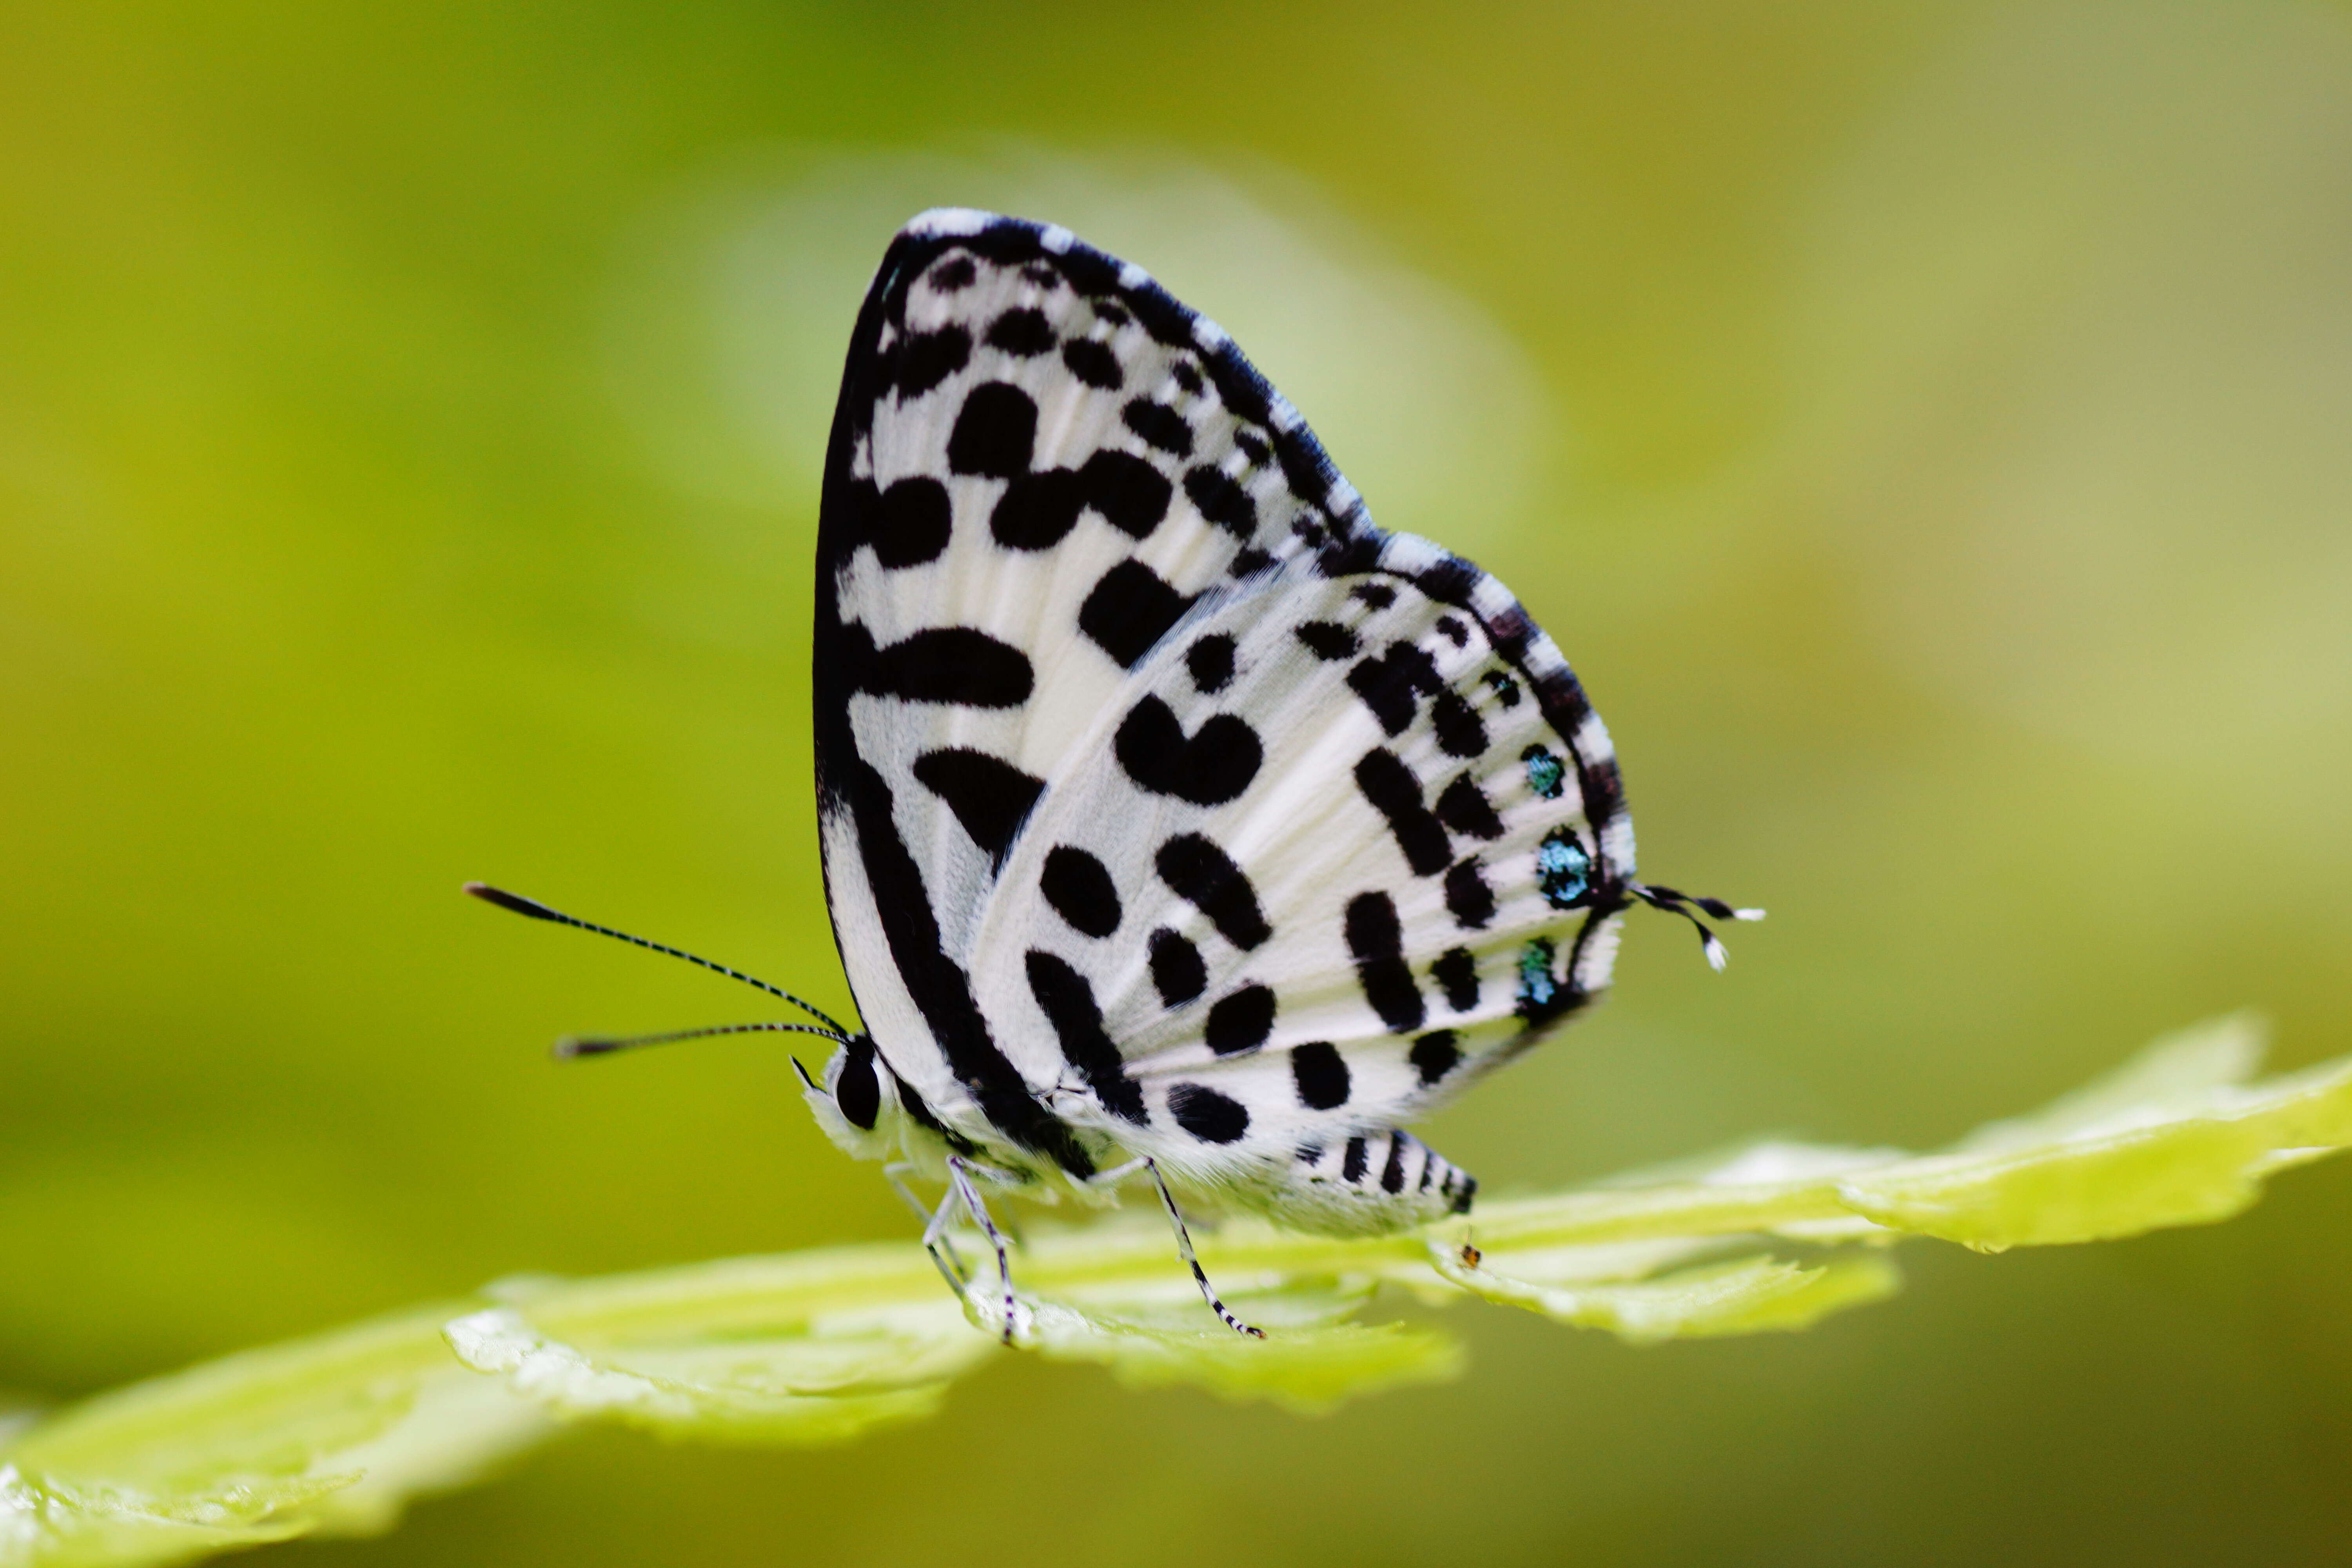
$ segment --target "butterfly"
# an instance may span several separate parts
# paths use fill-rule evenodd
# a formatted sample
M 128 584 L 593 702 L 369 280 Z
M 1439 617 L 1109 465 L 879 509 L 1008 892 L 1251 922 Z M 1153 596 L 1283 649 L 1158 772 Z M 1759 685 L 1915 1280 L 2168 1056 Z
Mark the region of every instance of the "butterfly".
M 824 470 L 814 641 L 816 787 L 827 903 L 862 1029 L 745 974 L 478 883 L 467 889 L 505 908 L 664 951 L 771 991 L 815 1019 L 565 1043 L 570 1055 L 724 1031 L 819 1034 L 838 1047 L 804 1093 L 819 1124 L 847 1152 L 884 1161 L 950 1287 L 971 1300 L 975 1279 L 949 1234 L 967 1218 L 996 1250 L 994 1322 L 1009 1343 L 1024 1311 L 984 1188 L 1104 1203 L 1130 1177 L 1154 1184 L 1205 1301 L 1231 1329 L 1258 1334 L 1223 1303 L 1192 1252 L 1182 1207 L 1205 1202 L 1317 1234 L 1376 1235 L 1470 1211 L 1477 1182 L 1405 1130 L 1582 1009 L 1608 985 L 1623 911 L 1638 900 L 1689 918 L 1717 968 L 1724 952 L 1706 921 L 1762 915 L 1635 880 L 1634 839 L 1608 732 L 1552 641 L 1496 578 L 1424 539 L 1381 531 L 1300 416 L 1213 321 L 1064 228 L 964 209 L 925 212 L 895 237 L 856 321 Z M 915 1198 L 908 1176 L 944 1187 L 936 1207 Z

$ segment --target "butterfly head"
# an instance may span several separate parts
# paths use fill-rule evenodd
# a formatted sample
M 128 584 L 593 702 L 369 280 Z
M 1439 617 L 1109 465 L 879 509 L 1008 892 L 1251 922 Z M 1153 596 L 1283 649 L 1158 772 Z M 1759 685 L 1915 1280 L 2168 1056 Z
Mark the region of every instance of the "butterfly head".
M 886 1158 L 898 1152 L 904 1113 L 894 1076 L 879 1059 L 871 1037 L 862 1033 L 851 1037 L 827 1059 L 820 1080 L 793 1060 L 803 1084 L 803 1094 L 817 1122 L 835 1144 L 859 1158 Z

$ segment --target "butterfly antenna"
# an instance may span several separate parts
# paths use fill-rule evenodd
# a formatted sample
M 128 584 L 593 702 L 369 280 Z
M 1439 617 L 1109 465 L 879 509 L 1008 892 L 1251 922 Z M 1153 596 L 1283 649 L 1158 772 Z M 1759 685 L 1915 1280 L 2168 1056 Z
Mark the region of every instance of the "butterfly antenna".
M 1736 908 L 1716 899 L 1687 895 L 1668 887 L 1630 883 L 1629 891 L 1653 907 L 1688 920 L 1698 932 L 1706 961 L 1715 971 L 1722 972 L 1727 961 L 1727 949 L 1701 918 L 1701 913 L 1717 921 L 1757 921 L 1764 919 L 1767 911 L 1759 908 Z
M 825 1038 L 839 1044 L 848 1044 L 848 1037 L 835 1031 L 813 1026 L 788 1022 L 762 1022 L 708 1026 L 626 1037 L 567 1037 L 556 1041 L 550 1053 L 560 1059 L 604 1055 L 643 1047 L 708 1037 L 764 1032 L 805 1034 Z
M 481 882 L 466 882 L 463 891 L 492 905 L 526 917 L 572 927 L 685 961 L 765 992 L 798 1008 L 818 1020 L 835 1036 L 846 1038 L 848 1032 L 840 1023 L 812 1004 L 776 986 L 730 967 L 678 949 L 570 916 L 532 900 Z

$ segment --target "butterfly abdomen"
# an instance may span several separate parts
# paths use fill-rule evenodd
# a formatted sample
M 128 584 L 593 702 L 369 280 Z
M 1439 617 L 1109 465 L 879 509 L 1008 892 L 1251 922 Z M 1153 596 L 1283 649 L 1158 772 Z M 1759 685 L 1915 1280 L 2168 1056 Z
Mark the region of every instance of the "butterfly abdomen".
M 1408 1131 L 1386 1130 L 1301 1145 L 1270 1196 L 1274 1218 L 1296 1227 L 1329 1235 L 1381 1234 L 1469 1211 L 1478 1183 Z

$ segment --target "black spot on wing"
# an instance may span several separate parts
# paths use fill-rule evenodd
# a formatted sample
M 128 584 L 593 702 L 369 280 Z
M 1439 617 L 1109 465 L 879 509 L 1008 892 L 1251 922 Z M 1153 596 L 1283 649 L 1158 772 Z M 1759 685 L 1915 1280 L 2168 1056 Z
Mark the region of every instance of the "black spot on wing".
M 1185 663 L 1196 690 L 1203 694 L 1213 694 L 1224 689 L 1231 681 L 1235 671 L 1235 642 L 1230 635 L 1216 633 L 1199 637 L 1185 651 Z
M 1465 647 L 1468 640 L 1469 633 L 1466 626 L 1459 617 L 1450 615 L 1439 616 L 1435 623 L 1436 629 L 1456 648 Z
M 1393 641 L 1384 654 L 1360 659 L 1348 673 L 1347 683 L 1372 711 L 1388 735 L 1401 735 L 1413 721 L 1420 695 L 1444 690 L 1433 661 L 1426 652 L 1410 642 Z
M 1563 671 L 1553 675 L 1532 677 L 1541 706 L 1561 733 L 1573 733 L 1590 707 L 1572 676 Z M 1509 660 L 1523 660 L 1528 646 L 1538 633 L 1532 620 L 1515 603 L 1484 619 L 1488 640 L 1496 651 Z
M 1027 700 L 1034 687 L 1031 662 L 1022 651 L 975 628 L 951 627 L 928 629 L 878 649 L 863 626 L 850 626 L 841 631 L 841 652 L 852 689 L 913 701 L 942 703 L 986 709 L 1015 707 Z
M 956 292 L 969 286 L 976 279 L 977 272 L 974 261 L 969 254 L 959 252 L 941 260 L 931 268 L 925 280 L 932 289 L 943 293 Z
M 896 352 L 898 394 L 901 402 L 926 394 L 967 365 L 972 343 L 969 333 L 961 326 L 948 325 L 931 332 L 911 334 L 900 342 Z
M 992 511 L 992 532 L 997 542 L 1009 548 L 1036 552 L 1059 543 L 1075 526 L 1082 510 L 1090 509 L 1137 540 L 1148 537 L 1165 517 L 1173 490 L 1171 482 L 1146 460 L 1126 452 L 1098 451 L 1079 469 L 1049 468 L 1014 478 Z
M 944 485 L 925 476 L 900 479 L 874 498 L 866 534 L 879 564 L 887 569 L 898 569 L 929 563 L 944 552 L 951 533 L 951 507 Z
M 1272 935 L 1247 875 L 1206 837 L 1190 833 L 1175 836 L 1162 844 L 1155 854 L 1155 867 L 1162 880 L 1177 894 L 1201 910 L 1227 942 L 1244 951 L 1255 949 Z
M 1123 267 L 1118 260 L 1083 245 L 1074 245 L 1065 251 L 1054 254 L 1052 260 L 1074 289 L 1085 295 L 1108 295 L 1118 288 Z M 1088 299 L 1087 302 L 1097 316 L 1107 319 L 1119 308 L 1111 299 Z
M 1087 504 L 1115 527 L 1139 540 L 1148 537 L 1166 517 L 1174 489 L 1168 478 L 1146 459 L 1131 453 L 1105 449 L 1093 454 L 1080 470 Z
M 1444 603 L 1459 605 L 1470 603 L 1483 573 L 1460 557 L 1450 555 L 1416 574 L 1413 580 L 1423 595 Z
M 1500 706 L 1506 710 L 1516 708 L 1521 700 L 1520 687 L 1510 676 L 1501 669 L 1488 669 L 1484 676 L 1485 681 L 1496 694 Z
M 1457 1014 L 1468 1012 L 1477 1005 L 1481 990 L 1474 955 L 1465 948 L 1457 946 L 1445 951 L 1432 965 L 1431 973 L 1443 988 L 1449 1007 Z
M 1123 297 L 1139 323 L 1159 342 L 1167 347 L 1189 347 L 1192 342 L 1195 313 L 1161 289 L 1149 287 L 1143 290 L 1123 291 Z
M 1180 1082 L 1170 1088 L 1168 1099 L 1170 1111 L 1181 1128 L 1197 1140 L 1225 1145 L 1238 1141 L 1246 1134 L 1251 1121 L 1247 1111 L 1239 1102 L 1206 1086 Z
M 1188 737 L 1174 711 L 1157 695 L 1139 699 L 1120 724 L 1114 739 L 1114 754 L 1133 784 L 1149 793 L 1171 796 L 1201 805 L 1223 805 L 1240 797 L 1255 776 L 1265 754 L 1256 731 L 1244 721 L 1232 714 L 1213 714 Z
M 1101 391 L 1118 391 L 1123 384 L 1123 373 L 1115 353 L 1106 343 L 1087 339 L 1074 339 L 1063 344 L 1062 356 L 1066 367 L 1082 383 Z
M 1416 1038 L 1408 1054 L 1408 1058 L 1417 1070 L 1423 1086 L 1429 1087 L 1437 1083 L 1459 1063 L 1462 1058 L 1454 1031 L 1440 1029 Z
M 1276 993 L 1265 985 L 1253 984 L 1219 998 L 1209 1009 L 1203 1027 L 1204 1040 L 1219 1057 L 1237 1055 L 1255 1050 L 1269 1037 L 1276 1013 Z
M 929 752 L 919 755 L 911 766 L 915 778 L 945 803 L 975 845 L 987 853 L 999 867 L 1045 788 L 1044 782 L 989 753 L 961 748 Z
M 1233 438 L 1235 447 L 1243 452 L 1253 466 L 1263 466 L 1271 455 L 1271 449 L 1260 436 L 1245 428 L 1235 429 Z
M 1351 595 L 1374 611 L 1385 610 L 1396 603 L 1396 592 L 1392 585 L 1379 581 L 1356 584 L 1350 591 Z
M 1349 520 L 1342 514 L 1331 518 L 1331 542 L 1317 557 L 1317 569 L 1327 578 L 1349 578 L 1377 568 L 1381 549 L 1380 541 L 1374 537 L 1375 531 L 1355 531 Z
M 1458 925 L 1465 929 L 1481 929 L 1492 921 L 1496 911 L 1496 897 L 1485 879 L 1484 868 L 1475 856 L 1465 858 L 1448 869 L 1443 885 L 1447 908 Z
M 1425 1005 L 1402 952 L 1402 929 L 1393 901 L 1387 894 L 1374 891 L 1356 895 L 1345 908 L 1344 934 L 1368 1002 L 1392 1033 L 1407 1033 L 1420 1026 L 1425 1018 Z
M 1132 432 L 1146 442 L 1178 458 L 1189 458 L 1193 450 L 1194 436 L 1191 426 L 1175 408 L 1140 396 L 1127 402 L 1122 410 L 1122 420 Z
M 1318 1041 L 1305 1043 L 1290 1048 L 1291 1064 L 1299 1103 L 1308 1109 L 1328 1110 L 1346 1104 L 1351 1091 L 1351 1075 L 1344 1058 L 1331 1043 Z
M 1286 437 L 1276 443 L 1275 454 L 1286 483 L 1295 496 L 1311 504 L 1321 505 L 1328 496 L 1332 471 L 1328 458 L 1307 444 Z
M 1448 685 L 1436 689 L 1431 712 L 1440 748 L 1452 756 L 1466 758 L 1481 755 L 1488 744 L 1486 728 L 1472 705 Z
M 1205 519 L 1246 542 L 1256 527 L 1256 508 L 1251 497 L 1235 480 L 1214 467 L 1198 466 L 1188 470 L 1183 482 L 1186 494 Z
M 1041 310 L 1026 307 L 1005 311 L 990 328 L 985 340 L 989 346 L 1019 357 L 1032 357 L 1052 351 L 1057 340 L 1055 332 Z
M 1451 858 L 1451 842 L 1444 826 L 1424 804 L 1418 781 L 1407 764 L 1386 748 L 1375 748 L 1360 760 L 1353 772 L 1360 790 L 1386 820 L 1411 869 L 1418 876 L 1431 876 L 1444 868 Z
M 1197 367 L 1187 359 L 1178 358 L 1172 361 L 1169 367 L 1171 375 L 1185 392 L 1197 396 L 1204 390 L 1205 384 Z
M 1171 1009 L 1197 999 L 1204 992 L 1208 979 L 1205 963 L 1194 943 L 1177 932 L 1165 927 L 1155 929 L 1149 941 L 1149 961 L 1154 984 L 1164 1006 Z
M 1434 812 L 1440 821 L 1453 832 L 1482 840 L 1500 838 L 1505 829 L 1496 813 L 1471 774 L 1465 772 L 1448 784 L 1437 797 Z
M 989 382 L 972 388 L 961 406 L 946 450 L 952 473 L 1010 479 L 1027 474 L 1031 464 L 1037 418 L 1035 404 L 1024 391 L 1008 383 Z
M 991 533 L 998 544 L 1013 550 L 1041 551 L 1059 543 L 1075 526 L 1087 498 L 1081 475 L 1072 470 L 1057 468 L 1022 474 L 1011 481 L 991 512 Z
M 1123 1059 L 1104 1027 L 1098 1005 L 1084 975 L 1054 953 L 1034 950 L 1026 953 L 1025 967 L 1031 991 L 1056 1033 L 1065 1058 L 1082 1074 L 1104 1108 L 1138 1126 L 1147 1123 L 1147 1114 L 1139 1086 L 1125 1073 Z
M 1598 823 L 1609 820 L 1623 809 L 1622 782 L 1613 760 L 1591 763 L 1580 763 L 1578 777 L 1589 820 Z
M 1300 624 L 1294 632 L 1299 640 L 1320 659 L 1333 661 L 1353 656 L 1360 649 L 1360 643 L 1354 632 L 1346 626 L 1331 621 L 1314 620 Z
M 1089 937 L 1107 938 L 1116 931 L 1121 919 L 1120 900 L 1109 872 L 1098 858 L 1083 849 L 1062 844 L 1047 853 L 1041 873 L 1040 887 L 1046 902 L 1074 929 Z
M 1131 669 L 1190 609 L 1192 598 L 1181 595 L 1142 562 L 1129 558 L 1108 570 L 1080 606 L 1076 621 L 1081 631 L 1116 662 Z

